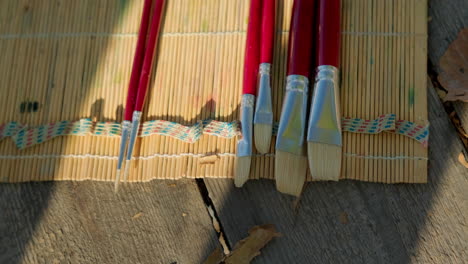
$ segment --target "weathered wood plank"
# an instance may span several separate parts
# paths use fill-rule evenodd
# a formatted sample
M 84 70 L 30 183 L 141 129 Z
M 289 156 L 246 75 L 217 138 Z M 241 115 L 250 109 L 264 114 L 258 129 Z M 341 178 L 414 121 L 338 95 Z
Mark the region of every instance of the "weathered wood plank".
M 230 180 L 205 180 L 212 199 L 216 207 L 227 238 L 231 245 L 245 236 L 250 226 L 272 222 L 284 236 L 273 241 L 262 251 L 262 255 L 254 263 L 461 263 L 467 261 L 468 251 L 466 243 L 468 236 L 466 227 L 468 204 L 467 198 L 468 186 L 468 171 L 458 163 L 457 156 L 463 148 L 433 88 L 429 86 L 429 100 L 431 127 L 429 184 L 419 185 L 412 184 L 398 185 L 373 184 L 353 181 L 345 181 L 337 183 L 314 183 L 309 185 L 303 196 L 297 215 L 292 211 L 292 199 L 277 192 L 272 181 L 249 181 L 243 189 L 235 189 Z
M 146 183 L 137 183 L 121 187 L 119 194 L 114 195 L 112 184 L 99 182 L 70 182 L 11 184 L 0 184 L 0 263 L 182 263 L 201 263 L 217 245 L 217 237 L 195 182 L 191 180 L 181 180 L 176 182 L 170 181 L 157 181 Z

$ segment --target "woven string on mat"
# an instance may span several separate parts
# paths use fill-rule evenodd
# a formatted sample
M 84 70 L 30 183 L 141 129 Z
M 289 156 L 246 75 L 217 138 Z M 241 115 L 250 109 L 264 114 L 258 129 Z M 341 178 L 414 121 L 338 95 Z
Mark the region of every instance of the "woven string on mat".
M 120 136 L 121 130 L 121 124 L 116 122 L 98 122 L 94 123 L 89 119 L 82 119 L 78 121 L 63 121 L 32 127 L 15 122 L 0 125 L 0 140 L 10 136 L 20 150 L 46 141 L 58 136 L 73 135 L 77 135 L 82 136 L 86 135 L 107 136 Z M 146 121 L 141 128 L 140 138 L 153 135 L 162 135 L 172 137 L 188 143 L 194 143 L 199 140 L 202 135 L 211 135 L 226 138 L 231 138 L 240 134 L 239 125 L 237 121 L 227 122 L 222 122 L 214 120 L 206 120 L 200 121 L 191 126 L 186 126 L 173 122 L 161 120 Z M 423 126 L 409 121 L 401 120 L 396 120 L 395 114 L 386 114 L 372 120 L 353 118 L 342 118 L 342 128 L 344 132 L 360 133 L 367 134 L 377 134 L 383 132 L 395 133 L 409 137 L 427 146 L 429 134 L 429 125 Z M 277 129 L 277 123 L 273 128 L 273 134 L 275 134 Z

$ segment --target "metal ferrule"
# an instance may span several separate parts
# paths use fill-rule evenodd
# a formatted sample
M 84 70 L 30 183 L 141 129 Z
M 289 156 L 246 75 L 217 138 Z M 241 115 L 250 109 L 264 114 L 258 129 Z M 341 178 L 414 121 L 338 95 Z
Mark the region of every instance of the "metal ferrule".
M 283 103 L 279 126 L 278 129 L 276 144 L 276 149 L 298 155 L 305 155 L 304 143 L 305 137 L 307 108 L 308 90 L 309 81 L 307 77 L 300 75 L 291 75 L 287 77 L 286 94 Z
M 254 124 L 267 124 L 272 125 L 273 121 L 272 105 L 271 92 L 271 64 L 267 63 L 260 64 L 258 80 L 258 92 L 256 104 L 255 109 Z
M 130 134 L 131 126 L 131 122 L 127 120 L 126 120 L 122 122 L 121 139 L 119 151 L 119 155 L 118 159 L 117 170 L 120 170 L 122 167 L 123 161 L 125 156 L 125 152 L 128 140 Z
M 237 157 L 248 156 L 252 156 L 252 139 L 253 131 L 252 133 L 253 121 L 253 115 L 255 96 L 250 94 L 243 94 L 241 102 L 241 131 L 242 133 L 241 138 L 238 142 L 237 147 Z
M 139 128 L 142 112 L 138 111 L 134 111 L 133 113 L 132 120 L 132 125 L 130 137 L 127 154 L 127 160 L 131 160 L 133 153 L 134 147 L 136 140 L 138 134 Z
M 341 121 L 341 117 L 339 103 L 339 70 L 333 66 L 324 65 L 317 68 L 317 72 L 313 94 L 309 121 L 307 141 L 317 142 L 322 143 L 342 146 Z

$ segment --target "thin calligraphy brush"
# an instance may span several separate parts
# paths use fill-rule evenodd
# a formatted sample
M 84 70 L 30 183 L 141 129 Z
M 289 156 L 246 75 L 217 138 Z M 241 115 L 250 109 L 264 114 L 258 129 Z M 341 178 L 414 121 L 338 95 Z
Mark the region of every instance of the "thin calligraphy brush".
M 294 3 L 290 29 L 288 53 L 288 72 L 285 97 L 283 103 L 276 141 L 275 170 L 276 188 L 281 192 L 292 195 L 299 196 L 301 192 L 306 178 L 307 164 L 307 160 L 305 149 L 306 120 L 310 70 L 312 49 L 313 29 L 314 0 L 295 0 Z
M 238 187 L 242 186 L 248 179 L 250 173 L 252 150 L 253 116 L 257 82 L 258 68 L 260 60 L 260 34 L 261 28 L 262 6 L 263 0 L 251 0 L 249 16 L 244 63 L 244 69 L 242 93 L 241 106 L 241 127 L 242 137 L 237 144 L 237 162 L 235 172 L 235 185 Z
M 150 28 L 150 33 L 148 41 L 139 82 L 137 95 L 135 104 L 135 108 L 132 117 L 132 128 L 128 148 L 124 177 L 124 181 L 127 181 L 130 165 L 135 143 L 139 130 L 141 116 L 148 87 L 150 76 L 152 69 L 160 28 L 161 20 L 163 15 L 165 0 L 157 0 L 153 9 L 153 15 Z
M 316 55 L 318 59 L 317 65 L 315 82 L 310 112 L 307 141 L 309 166 L 313 179 L 320 180 L 329 180 L 338 181 L 340 176 L 342 155 L 342 140 L 341 121 L 339 93 L 339 72 L 340 40 L 340 0 L 320 0 L 319 5 L 319 25 L 317 35 L 318 39 L 317 44 Z
M 271 70 L 273 58 L 275 31 L 275 5 L 276 0 L 263 0 L 262 24 L 261 37 L 261 41 L 260 62 L 258 78 L 258 93 L 254 117 L 254 136 L 256 149 L 261 153 L 265 154 L 269 151 L 271 142 L 273 118 L 271 92 Z
M 138 90 L 138 86 L 145 52 L 146 42 L 150 16 L 153 0 L 145 0 L 143 8 L 140 26 L 133 63 L 131 75 L 127 94 L 127 98 L 124 116 L 124 120 L 122 123 L 121 139 L 117 167 L 117 172 L 115 182 L 115 191 L 117 192 L 120 179 L 120 174 L 125 154 L 131 128 L 132 115 L 135 107 L 135 103 Z

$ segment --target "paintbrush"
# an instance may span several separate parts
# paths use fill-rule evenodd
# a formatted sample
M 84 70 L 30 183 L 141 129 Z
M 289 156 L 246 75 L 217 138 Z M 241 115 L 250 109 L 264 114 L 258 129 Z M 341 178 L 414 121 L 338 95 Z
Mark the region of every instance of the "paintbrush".
M 283 103 L 276 141 L 275 172 L 276 184 L 278 191 L 288 194 L 298 196 L 301 192 L 305 181 L 307 168 L 307 160 L 305 152 L 305 140 L 307 107 L 310 65 L 311 63 L 314 4 L 314 0 L 294 0 L 293 12 L 291 20 L 288 53 L 288 72 L 285 97 Z
M 237 144 L 237 162 L 235 172 L 235 185 L 240 188 L 248 179 L 250 171 L 252 151 L 252 128 L 255 97 L 258 71 L 258 67 L 260 60 L 260 34 L 261 28 L 262 0 L 251 0 L 249 16 L 244 63 L 244 68 L 243 83 L 240 114 L 241 116 L 241 130 L 242 134 L 240 139 Z
M 151 20 L 150 33 L 149 38 L 147 43 L 147 47 L 140 76 L 137 95 L 135 103 L 135 108 L 132 117 L 132 126 L 128 148 L 124 176 L 124 181 L 127 181 L 130 164 L 136 140 L 139 130 L 141 116 L 147 91 L 155 53 L 159 34 L 162 15 L 164 8 L 165 0 L 156 0 L 153 10 L 153 16 Z
M 145 0 L 141 20 L 139 33 L 137 41 L 130 80 L 128 88 L 127 98 L 124 116 L 124 120 L 122 123 L 121 140 L 120 144 L 116 178 L 115 181 L 115 192 L 117 192 L 120 179 L 120 174 L 124 158 L 126 152 L 126 148 L 131 128 L 132 114 L 134 110 L 138 87 L 145 50 L 147 34 L 149 25 L 150 13 L 153 0 Z
M 339 180 L 341 167 L 342 151 L 341 116 L 340 112 L 339 87 L 339 71 L 340 31 L 340 0 L 320 0 L 319 7 L 319 20 L 317 48 L 317 69 L 310 113 L 307 141 L 308 141 L 308 157 L 310 170 L 313 178 L 317 180 Z
M 269 151 L 271 142 L 273 118 L 271 92 L 271 67 L 273 59 L 275 28 L 275 4 L 276 0 L 263 0 L 262 17 L 260 62 L 258 78 L 258 93 L 254 117 L 254 136 L 256 149 L 261 153 L 265 154 Z

